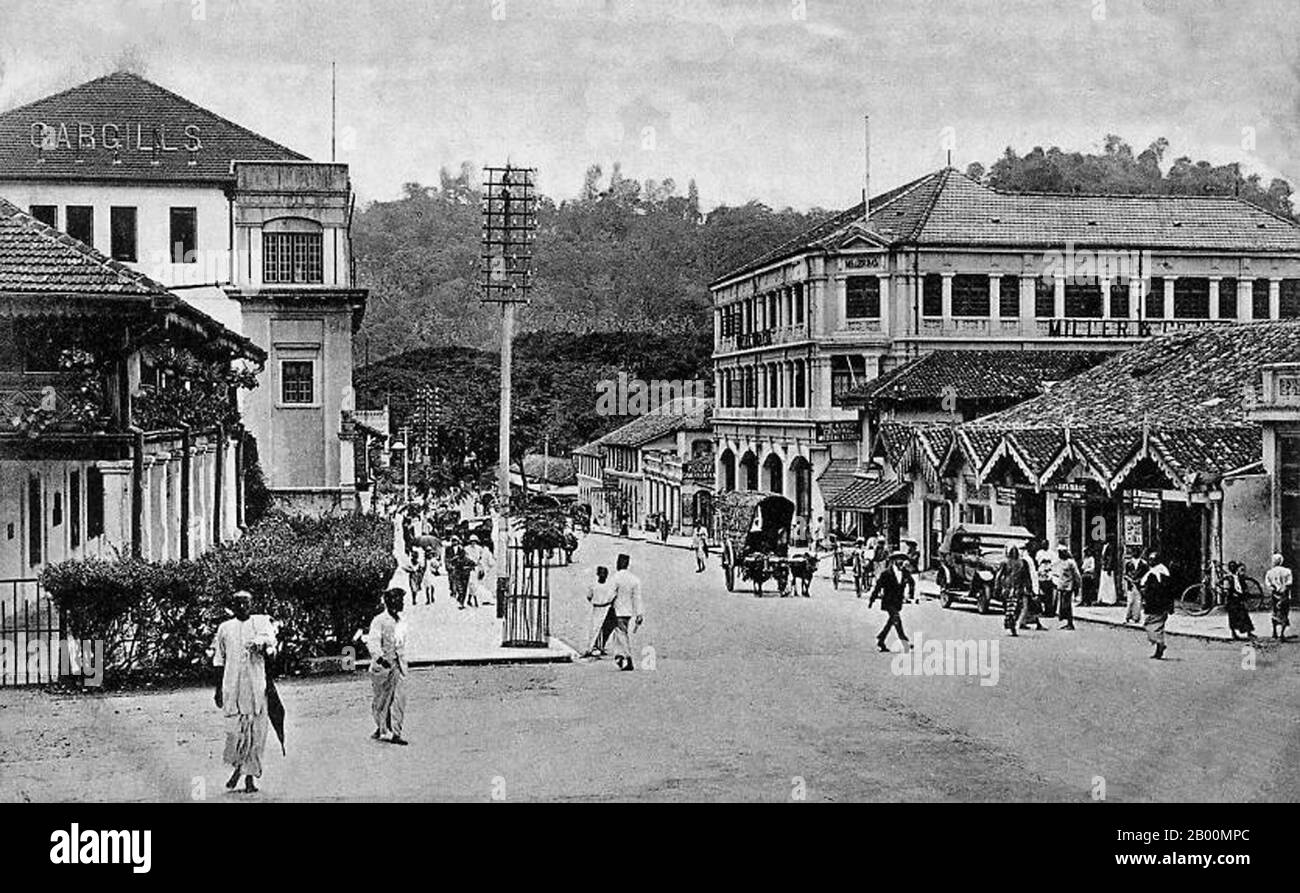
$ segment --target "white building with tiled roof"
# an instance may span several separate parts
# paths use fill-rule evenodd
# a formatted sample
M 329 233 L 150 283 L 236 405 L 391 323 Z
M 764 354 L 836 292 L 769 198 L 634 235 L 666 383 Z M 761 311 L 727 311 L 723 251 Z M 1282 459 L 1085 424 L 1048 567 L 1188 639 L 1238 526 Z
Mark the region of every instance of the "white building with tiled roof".
M 354 505 L 355 477 L 352 449 L 352 337 L 363 312 L 367 292 L 354 286 L 349 233 L 352 197 L 347 165 L 315 162 L 136 75 L 120 71 L 0 114 L 0 196 L 117 262 L 151 277 L 230 329 L 249 338 L 269 355 L 258 386 L 243 401 L 245 424 L 255 437 L 265 480 L 276 497 L 302 510 L 325 510 Z
M 579 503 L 592 506 L 594 520 L 617 530 L 626 522 L 630 530 L 644 525 L 652 517 L 665 516 L 673 532 L 689 530 L 697 523 L 708 526 L 712 516 L 713 472 L 711 419 L 714 401 L 701 398 L 676 398 L 653 411 L 636 417 L 594 441 L 573 451 Z
M 891 369 L 935 350 L 1120 350 L 1163 332 L 1233 321 L 1300 317 L 1300 231 L 1294 223 L 1230 196 L 1019 194 L 998 192 L 949 167 L 871 199 L 869 221 L 861 203 L 712 283 L 715 314 L 715 428 L 719 488 L 781 491 L 797 504 L 797 530 L 828 511 L 820 477 L 842 484 L 846 467 L 856 468 L 870 452 L 856 408 L 844 405 L 843 396 Z M 908 530 L 912 539 L 924 540 L 923 530 Z

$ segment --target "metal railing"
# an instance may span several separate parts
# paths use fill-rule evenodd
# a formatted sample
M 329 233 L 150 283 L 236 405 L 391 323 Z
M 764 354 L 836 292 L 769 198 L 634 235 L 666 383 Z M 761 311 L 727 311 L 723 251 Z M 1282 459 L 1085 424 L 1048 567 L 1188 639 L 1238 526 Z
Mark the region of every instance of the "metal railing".
M 0 580 L 0 686 L 40 685 L 58 681 L 60 669 L 59 655 L 62 637 L 62 620 L 52 600 L 36 579 L 10 578 Z

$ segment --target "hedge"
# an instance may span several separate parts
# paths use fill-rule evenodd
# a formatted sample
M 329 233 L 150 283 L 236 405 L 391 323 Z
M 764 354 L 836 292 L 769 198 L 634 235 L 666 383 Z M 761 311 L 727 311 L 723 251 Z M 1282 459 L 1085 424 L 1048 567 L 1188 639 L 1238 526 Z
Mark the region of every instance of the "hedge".
M 312 518 L 271 514 L 236 542 L 214 549 L 196 560 L 155 563 L 136 559 L 67 561 L 47 568 L 40 579 L 61 612 L 67 632 L 80 639 L 104 641 L 106 678 L 193 680 L 210 674 L 211 642 L 216 626 L 229 615 L 225 608 L 227 595 L 242 588 L 254 594 L 253 611 L 270 615 L 281 624 L 281 671 L 298 671 L 306 658 L 340 654 L 379 609 L 382 593 L 394 570 L 391 522 L 377 516 L 353 515 Z

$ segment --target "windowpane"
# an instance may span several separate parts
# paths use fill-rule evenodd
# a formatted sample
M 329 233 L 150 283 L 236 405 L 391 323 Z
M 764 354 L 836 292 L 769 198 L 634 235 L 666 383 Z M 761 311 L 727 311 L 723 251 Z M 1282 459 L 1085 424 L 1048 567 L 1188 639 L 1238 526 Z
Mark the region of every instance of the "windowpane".
M 923 282 L 922 316 L 931 317 L 942 317 L 942 292 L 943 284 L 941 275 L 932 273 L 925 276 Z
M 89 467 L 86 474 L 86 536 L 88 540 L 102 535 L 104 531 L 104 493 L 102 472 L 97 467 Z
M 69 491 L 68 504 L 70 544 L 72 548 L 79 547 L 81 540 L 81 485 L 80 470 L 71 470 L 69 480 Z
M 314 404 L 314 365 L 312 361 L 286 361 L 281 364 L 282 402 L 288 404 Z
M 56 205 L 32 205 L 29 210 L 32 217 L 45 224 L 58 229 L 58 210 Z
M 846 282 L 846 314 L 848 319 L 880 318 L 880 288 L 879 279 L 874 276 L 849 277 Z
M 172 262 L 177 264 L 197 263 L 197 208 L 170 208 L 170 238 L 169 243 Z
M 1159 319 L 1164 317 L 1164 279 L 1160 277 L 1152 277 L 1149 281 L 1149 290 L 1146 296 L 1145 307 L 1145 318 Z
M 1178 319 L 1207 319 L 1209 315 L 1209 280 L 1202 277 L 1181 277 L 1174 281 L 1174 317 Z
M 1253 280 L 1252 287 L 1252 320 L 1266 320 L 1270 318 L 1270 305 L 1269 294 L 1270 284 L 1268 279 L 1262 278 Z
M 1280 284 L 1280 301 L 1279 316 L 1283 319 L 1291 319 L 1300 318 L 1300 279 L 1283 279 Z
M 323 283 L 322 246 L 322 235 L 318 233 L 265 233 L 263 238 L 264 280 L 269 283 Z
M 28 546 L 29 565 L 34 566 L 38 565 L 42 562 L 43 554 L 43 515 L 41 501 L 41 482 L 39 477 L 31 476 L 28 481 L 27 494 Z
M 1082 282 L 1073 282 L 1067 279 L 1064 290 L 1065 316 L 1076 318 L 1099 318 L 1103 317 L 1102 296 L 1100 283 L 1094 280 L 1086 280 Z
M 952 294 L 952 313 L 954 317 L 989 317 L 989 278 L 985 275 L 960 274 L 953 277 Z
M 111 255 L 114 260 L 132 262 L 137 261 L 137 209 L 133 207 L 114 207 L 110 209 Z
M 1033 280 L 1035 285 L 1035 318 L 1052 318 L 1055 314 L 1055 279 L 1038 277 Z
M 1130 302 L 1130 287 L 1128 281 L 1112 280 L 1110 288 L 1110 314 L 1112 318 L 1124 319 L 1129 318 L 1131 313 Z
M 1001 316 L 1005 318 L 1019 318 L 1019 300 L 1020 280 L 1019 276 L 1002 276 L 1000 280 L 999 293 L 999 311 Z
M 1228 277 L 1220 280 L 1219 287 L 1218 316 L 1222 319 L 1233 319 L 1237 318 L 1238 302 L 1238 281 L 1234 278 Z
M 93 246 L 94 238 L 94 208 L 89 206 L 67 206 L 66 211 L 66 233 L 88 245 Z

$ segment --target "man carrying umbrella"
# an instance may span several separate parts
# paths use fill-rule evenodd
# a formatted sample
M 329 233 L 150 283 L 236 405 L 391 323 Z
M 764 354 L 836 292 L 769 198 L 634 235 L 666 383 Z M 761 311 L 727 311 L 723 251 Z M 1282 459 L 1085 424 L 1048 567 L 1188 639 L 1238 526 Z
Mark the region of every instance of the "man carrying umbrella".
M 214 696 L 216 706 L 223 710 L 227 728 L 223 760 L 235 768 L 225 787 L 234 791 L 242 774 L 245 778 L 245 793 L 257 792 L 253 779 L 262 775 L 262 757 L 272 705 L 277 709 L 277 733 L 283 743 L 283 708 L 266 671 L 266 658 L 277 651 L 276 627 L 267 615 L 250 614 L 251 593 L 240 591 L 232 595 L 229 606 L 233 616 L 218 627 L 214 640 L 213 665 L 221 669 Z

